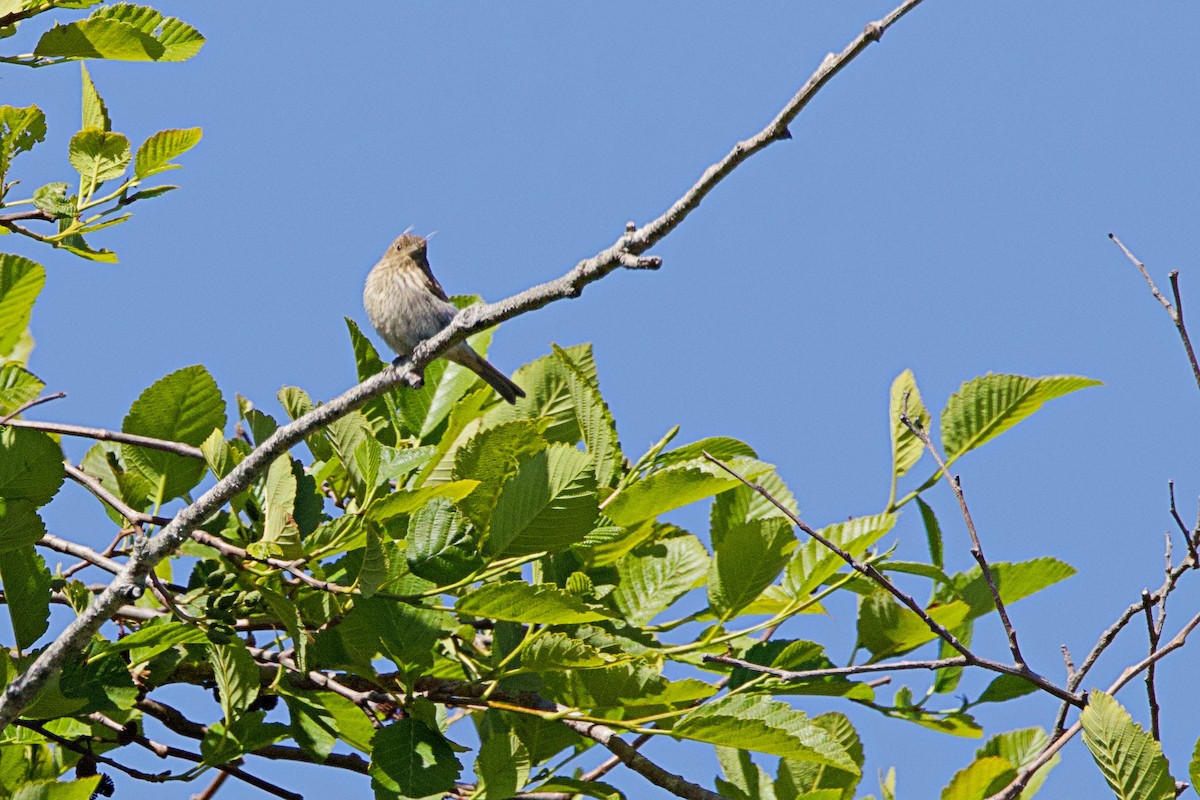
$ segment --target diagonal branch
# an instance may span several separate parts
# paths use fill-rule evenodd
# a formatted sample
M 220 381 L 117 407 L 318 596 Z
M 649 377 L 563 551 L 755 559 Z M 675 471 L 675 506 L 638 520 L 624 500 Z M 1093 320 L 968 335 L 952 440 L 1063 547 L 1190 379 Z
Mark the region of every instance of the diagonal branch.
M 624 233 L 612 246 L 581 262 L 563 276 L 493 304 L 480 304 L 461 311 L 448 327 L 416 347 L 408 360 L 387 368 L 273 433 L 221 480 L 183 510 L 151 540 L 138 540 L 123 570 L 95 602 L 48 645 L 25 671 L 13 678 L 0 698 L 0 728 L 12 722 L 53 676 L 70 654 L 81 651 L 112 611 L 132 593 L 140 591 L 154 566 L 175 552 L 190 537 L 190 533 L 245 488 L 277 458 L 311 434 L 400 384 L 420 386 L 425 366 L 471 334 L 563 299 L 579 297 L 585 287 L 625 265 L 629 256 L 640 256 L 674 230 L 716 185 L 753 154 L 789 136 L 787 126 L 830 79 L 885 33 L 894 24 L 923 0 L 904 0 L 883 19 L 870 23 L 841 53 L 828 55 L 806 83 L 760 133 L 738 144 L 722 159 L 713 165 L 662 215 L 647 225 Z M 639 268 L 655 267 L 658 261 L 637 261 Z
M 1161 303 L 1176 327 L 1183 344 L 1197 384 L 1200 387 L 1200 366 L 1184 322 L 1181 297 L 1178 282 L 1178 271 L 1172 271 L 1169 276 L 1175 302 L 1174 306 L 1165 298 L 1155 284 L 1144 264 L 1113 234 L 1109 232 L 1109 237 L 1141 273 L 1153 295 Z
M 5 419 L 0 422 L 0 426 L 29 428 L 50 433 L 88 438 L 101 441 L 111 441 L 169 452 L 180 456 L 204 459 L 201 449 L 188 444 L 104 429 L 63 423 L 57 423 L 29 420 Z M 43 400 L 54 399 L 52 395 Z

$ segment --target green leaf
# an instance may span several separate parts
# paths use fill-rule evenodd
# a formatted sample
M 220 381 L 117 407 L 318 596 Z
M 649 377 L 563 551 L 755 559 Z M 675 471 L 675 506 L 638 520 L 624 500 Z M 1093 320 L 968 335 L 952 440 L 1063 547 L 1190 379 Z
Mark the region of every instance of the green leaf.
M 377 732 L 374 737 L 370 773 L 377 798 L 423 798 L 451 791 L 461 771 L 461 765 L 444 736 L 412 717 L 395 721 Z
M 515 404 L 499 404 L 487 413 L 488 424 L 504 422 L 516 419 L 546 419 L 548 423 L 544 433 L 546 441 L 573 444 L 581 441 L 583 435 L 578 422 L 570 387 L 570 379 L 561 357 L 553 352 L 521 367 L 511 377 L 526 391 L 526 397 L 518 399 Z M 596 383 L 596 373 L 590 345 L 586 344 L 563 348 L 568 358 L 591 383 Z
M 101 779 L 101 774 L 67 782 L 49 781 L 29 783 L 20 787 L 12 797 L 12 800 L 88 800 L 92 798 Z
M 105 263 L 118 263 L 118 258 L 111 250 L 93 248 L 78 234 L 73 234 L 58 241 L 57 246 L 85 259 Z
M 61 182 L 54 182 L 45 185 L 36 190 L 33 195 L 33 201 L 35 207 L 58 220 L 67 220 L 78 216 L 78 204 L 76 195 L 68 195 L 69 189 L 68 184 Z
M 291 736 L 301 748 L 315 759 L 317 763 L 323 763 L 330 753 L 338 740 L 339 733 L 335 719 L 331 713 L 307 693 L 293 693 L 282 688 L 280 692 L 289 710 Z
M 872 655 L 870 662 L 875 662 L 887 657 L 907 653 L 919 646 L 935 639 L 936 635 L 918 615 L 882 590 L 878 590 L 863 598 L 860 603 L 858 623 L 859 644 L 867 649 Z M 960 600 L 924 609 L 931 618 L 946 628 L 952 628 L 962 624 L 972 609 Z
M 732 527 L 757 520 L 771 519 L 784 520 L 791 524 L 789 516 L 755 490 L 740 484 L 730 490 L 718 494 L 714 500 L 710 514 L 711 538 L 714 548 L 719 547 L 727 531 Z M 772 471 L 756 478 L 756 482 L 793 514 L 799 516 L 798 506 L 792 493 L 777 472 Z
M 142 392 L 123 421 L 122 431 L 197 446 L 202 444 L 215 428 L 224 428 L 226 421 L 224 400 L 213 378 L 203 366 L 193 365 L 169 374 Z M 203 460 L 130 445 L 121 445 L 123 459 L 155 487 L 160 503 L 181 496 L 195 486 L 203 477 L 206 465 Z
M 989 564 L 989 568 L 1003 602 L 1007 605 L 1015 602 L 1074 575 L 1077 571 L 1067 564 L 1049 556 L 1018 563 L 1000 562 Z M 992 593 L 978 566 L 953 577 L 958 596 L 970 606 L 969 620 L 996 610 Z
M 1034 684 L 1018 676 L 1006 674 L 1002 674 L 991 681 L 975 703 L 1002 702 L 1033 693 L 1038 687 Z
M 567 669 L 588 669 L 606 666 L 613 663 L 615 659 L 589 644 L 573 638 L 562 632 L 552 632 L 540 636 L 533 640 L 521 653 L 521 665 L 523 670 L 534 672 Z
M 0 367 L 0 415 L 6 415 L 13 412 L 18 408 L 39 395 L 46 385 L 42 381 L 19 365 L 15 363 L 7 363 Z
M 1039 758 L 1049 743 L 1049 737 L 1042 729 L 1037 727 L 1001 733 L 993 737 L 976 753 L 976 757 L 993 756 L 1003 757 L 1017 769 L 1026 768 Z M 1051 771 L 1060 761 L 1060 754 L 1056 753 L 1029 778 L 1022 796 L 1028 798 L 1034 796 Z
M 406 556 L 410 568 L 414 574 L 442 585 L 450 584 L 467 577 L 484 565 L 479 555 L 476 538 L 470 525 L 455 506 L 445 499 L 434 499 L 410 517 L 406 539 L 407 543 Z
M 1175 783 L 1159 742 L 1132 719 L 1128 712 L 1109 695 L 1094 689 L 1080 717 L 1083 730 L 1083 739 L 1109 785 L 1120 800 L 1172 800 L 1175 796 Z
M 123 134 L 107 131 L 97 127 L 91 127 L 78 131 L 70 140 L 69 159 L 71 164 L 81 176 L 85 192 L 90 192 L 101 183 L 122 176 L 132 157 L 130 142 Z
M 45 535 L 45 527 L 32 502 L 21 499 L 5 499 L 0 496 L 0 552 L 29 549 Z
M 209 644 L 207 648 L 208 660 L 213 669 L 225 721 L 228 725 L 245 711 L 259 694 L 259 671 L 251 655 L 239 641 L 228 645 Z
M 702 543 L 693 535 L 674 529 L 673 534 L 651 541 L 643 542 L 617 562 L 618 584 L 612 595 L 613 600 L 631 625 L 640 627 L 646 624 L 687 592 L 701 584 L 709 570 L 709 556 Z
M 794 797 L 815 800 L 820 797 L 827 797 L 831 800 L 852 800 L 861 777 L 861 770 L 864 763 L 864 752 L 859 736 L 847 717 L 840 713 L 832 712 L 815 717 L 812 721 L 826 730 L 850 756 L 859 769 L 856 773 L 803 761 L 780 759 L 777 791 L 781 797 Z
M 604 508 L 605 514 L 616 523 L 626 527 L 741 485 L 740 481 L 707 460 L 697 459 L 653 472 L 623 487 L 609 498 Z M 730 462 L 730 467 L 747 479 L 753 480 L 772 469 L 769 465 L 749 459 L 739 458 Z
M 756 451 L 741 440 L 728 437 L 709 437 L 657 455 L 652 460 L 657 467 L 662 468 L 703 458 L 705 453 L 727 463 L 731 460 L 739 457 L 758 458 Z
M 588 453 L 592 456 L 598 486 L 607 487 L 614 484 L 624 462 L 619 443 L 614 419 L 593 377 L 576 364 L 569 352 L 553 344 L 553 351 L 561 362 L 579 427 Z
M 195 55 L 206 41 L 195 29 L 173 17 L 166 17 L 151 8 L 124 3 L 101 7 L 87 19 L 51 28 L 40 39 L 34 51 L 36 56 L 66 58 L 99 58 L 134 61 L 183 61 Z
M 517 473 L 518 467 L 525 458 L 545 449 L 548 443 L 542 436 L 542 423 L 530 420 L 515 420 L 483 429 L 469 439 L 457 450 L 451 475 L 455 480 L 472 479 L 479 481 L 479 486 L 468 496 L 461 501 L 461 508 L 480 530 L 486 530 L 491 521 L 495 507 L 504 484 Z
M 842 558 L 814 539 L 810 539 L 798 547 L 787 566 L 782 586 L 788 596 L 798 599 L 807 596 L 840 570 L 849 567 Z M 895 524 L 897 517 L 891 513 L 859 517 L 844 523 L 838 523 L 822 528 L 819 532 L 828 540 L 856 558 L 861 557 L 867 549 L 890 531 Z
M 703 705 L 681 718 L 670 733 L 676 737 L 758 752 L 835 767 L 854 775 L 860 774 L 860 770 L 845 747 L 823 727 L 785 703 L 764 698 L 741 695 L 730 695 Z
M 131 651 L 131 662 L 136 664 L 146 661 L 178 644 L 199 644 L 207 641 L 205 632 L 198 627 L 181 622 L 164 619 L 145 624 L 140 629 L 102 647 L 97 653 L 105 655 L 127 651 Z
M 625 800 L 625 795 L 614 787 L 606 783 L 594 781 L 585 781 L 562 777 L 553 777 L 544 783 L 540 784 L 533 791 L 540 793 L 560 793 L 570 795 L 580 795 L 595 798 L 599 800 Z
M 262 488 L 263 510 L 265 514 L 264 531 L 261 542 L 274 546 L 284 558 L 293 559 L 303 556 L 298 527 L 293 516 L 297 493 L 297 483 L 291 458 L 286 453 L 272 462 L 263 481 Z
M 1079 376 L 1050 376 L 1035 378 L 1017 375 L 990 374 L 964 383 L 956 393 L 951 396 L 941 416 L 941 436 L 947 459 L 953 460 L 1004 432 L 1035 412 L 1047 401 L 1087 387 L 1101 385 L 1099 381 Z
M 709 572 L 708 583 L 708 600 L 712 611 L 722 619 L 729 619 L 752 601 L 775 580 L 788 562 L 796 542 L 789 521 L 774 519 L 761 519 L 732 526 L 725 534 L 717 546 Z
M 479 749 L 474 768 L 478 781 L 472 800 L 507 800 L 528 782 L 530 767 L 529 753 L 518 738 L 509 732 L 490 736 L 484 739 Z
M 1018 772 L 1007 759 L 993 756 L 985 756 L 979 758 L 957 773 L 940 795 L 940 800 L 983 800 L 1002 789 L 1016 778 Z
M 0 254 L 0 358 L 9 355 L 18 344 L 29 323 L 34 303 L 45 282 L 45 270 L 41 265 L 19 256 L 8 254 Z
M 442 497 L 452 502 L 458 502 L 471 493 L 478 484 L 472 480 L 463 480 L 429 486 L 413 490 L 397 490 L 372 502 L 366 510 L 365 517 L 370 520 L 382 523 L 401 515 L 411 513 L 421 508 L 431 501 Z
M 193 148 L 201 140 L 202 130 L 197 127 L 185 129 L 170 129 L 157 132 L 144 141 L 137 151 L 134 168 L 135 176 L 140 180 L 168 170 L 180 168 L 180 165 L 171 163 L 173 159 Z
M 1200 794 L 1200 739 L 1198 739 L 1193 751 L 1192 758 L 1189 767 L 1189 777 L 1194 791 Z
M 542 552 L 561 552 L 591 531 L 598 514 L 594 468 L 590 456 L 569 445 L 557 444 L 524 459 L 513 476 L 504 485 L 496 504 L 489 535 L 484 544 L 485 551 L 494 558 Z
M 907 473 L 920 459 L 925 450 L 925 446 L 900 419 L 901 415 L 906 413 L 910 421 L 919 427 L 929 430 L 931 417 L 922 400 L 916 385 L 912 371 L 906 369 L 893 381 L 890 394 L 890 421 L 893 469 L 893 480 Z
M 13 159 L 16 155 L 31 150 L 33 146 L 45 139 L 46 131 L 46 121 L 44 113 L 36 106 L 18 107 L 3 105 L 0 109 L 0 184 L 4 181 Z
M 50 594 L 50 574 L 43 559 L 32 546 L 0 552 L 0 580 L 11 621 L 17 647 L 23 650 L 32 646 L 48 629 Z
M 24 500 L 36 506 L 46 505 L 58 491 L 65 479 L 62 450 L 56 441 L 44 432 L 23 428 L 6 427 L 0 430 L 0 498 L 7 500 Z
M 384 583 L 388 575 L 388 558 L 384 551 L 381 539 L 373 526 L 367 526 L 366 539 L 366 546 L 362 561 L 362 566 L 355 582 L 355 586 L 363 597 L 370 598 Z
M 98 92 L 85 65 L 81 63 L 82 91 L 82 114 L 81 129 L 92 128 L 98 128 L 104 131 L 111 131 L 111 121 L 105 104 Z
M 550 584 L 532 586 L 520 581 L 486 584 L 465 595 L 455 606 L 456 613 L 487 619 L 546 624 L 573 624 L 603 620 L 610 616 L 602 610 L 590 607 L 577 597 Z
M 925 530 L 932 565 L 940 569 L 944 569 L 944 554 L 942 533 L 933 509 L 918 496 L 916 499 Z

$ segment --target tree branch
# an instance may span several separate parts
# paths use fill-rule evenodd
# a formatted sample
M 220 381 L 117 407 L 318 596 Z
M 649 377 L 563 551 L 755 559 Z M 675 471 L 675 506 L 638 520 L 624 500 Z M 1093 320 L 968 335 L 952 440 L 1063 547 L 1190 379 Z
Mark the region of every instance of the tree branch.
M 28 428 L 61 435 L 67 435 L 103 441 L 110 441 L 169 452 L 180 456 L 203 459 L 203 453 L 199 448 L 188 444 L 104 429 L 70 424 L 27 420 L 7 419 L 0 422 L 0 426 Z
M 149 572 L 188 540 L 190 533 L 245 488 L 277 458 L 311 434 L 398 385 L 420 386 L 425 365 L 471 334 L 559 300 L 581 296 L 583 288 L 620 268 L 628 255 L 639 256 L 673 231 L 716 185 L 753 154 L 789 136 L 787 126 L 830 79 L 923 0 L 905 0 L 884 18 L 870 24 L 841 53 L 828 55 L 796 95 L 759 134 L 739 144 L 715 164 L 660 217 L 645 226 L 623 234 L 615 244 L 579 264 L 559 278 L 493 304 L 478 304 L 460 312 L 448 327 L 416 347 L 409 360 L 387 368 L 273 433 L 213 487 L 184 509 L 150 541 L 138 540 L 123 570 L 87 610 L 74 620 L 22 673 L 13 678 L 0 698 L 0 728 L 15 720 L 72 653 L 79 652 L 130 593 L 142 591 Z

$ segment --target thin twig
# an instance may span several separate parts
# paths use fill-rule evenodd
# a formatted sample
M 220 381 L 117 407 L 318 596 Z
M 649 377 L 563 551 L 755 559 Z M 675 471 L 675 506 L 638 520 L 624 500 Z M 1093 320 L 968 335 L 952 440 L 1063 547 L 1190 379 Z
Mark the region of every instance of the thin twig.
M 46 396 L 35 398 L 23 404 L 7 415 L 0 420 L 0 427 L 7 425 L 18 416 L 29 409 L 50 401 L 66 397 L 66 393 L 61 391 Z
M 204 458 L 203 452 L 197 447 L 183 443 L 98 428 L 61 423 L 14 419 L 2 423 L 12 427 L 29 428 L 46 432 L 93 439 L 103 441 L 110 441 L 169 452 L 181 456 L 200 459 Z
M 31 720 L 17 720 L 13 724 L 34 731 L 46 739 L 66 749 L 84 756 L 124 773 L 136 779 L 154 783 L 160 783 L 168 780 L 172 777 L 170 771 L 155 773 L 149 773 L 129 767 L 106 756 L 94 753 L 90 748 L 75 741 L 58 735 L 46 729 L 42 723 Z
M 906 661 L 798 671 L 778 669 L 723 655 L 707 655 L 702 659 L 706 662 L 724 664 L 771 676 L 786 681 L 792 681 L 890 671 L 911 670 L 935 670 L 952 667 L 962 667 L 971 665 L 971 660 L 964 656 L 931 660 Z
M 46 534 L 36 543 L 52 550 L 81 558 L 85 563 L 101 568 L 112 574 L 117 574 L 121 568 L 121 564 L 96 552 L 90 548 L 61 538 L 50 534 Z
M 1019 796 L 1035 773 L 1049 762 L 1053 756 L 1072 738 L 1081 730 L 1082 726 L 1077 720 L 1071 727 L 1056 733 L 1052 740 L 1035 759 L 1017 773 L 1016 778 L 1000 791 L 990 796 L 985 800 L 1013 800 Z M 1141 661 L 1126 668 L 1118 678 L 1106 689 L 1106 694 L 1113 695 L 1123 687 L 1138 674 L 1171 652 L 1182 647 L 1185 643 L 1188 636 L 1200 623 L 1200 614 L 1196 614 L 1169 643 Z
M 1188 529 L 1177 510 L 1173 480 L 1168 481 L 1170 504 L 1169 509 L 1172 516 L 1182 534 L 1187 545 L 1189 554 L 1193 562 L 1200 564 L 1200 554 L 1197 553 L 1197 545 L 1195 538 L 1197 532 Z
M 169 518 L 151 515 L 134 509 L 104 487 L 99 480 L 68 462 L 64 462 L 64 468 L 67 475 L 90 491 L 99 499 L 104 502 L 115 510 L 141 533 L 144 524 L 165 525 L 170 522 Z
M 222 772 L 218 772 L 206 788 L 201 792 L 190 797 L 190 800 L 212 800 L 228 778 L 228 773 Z
M 10 723 L 33 700 L 71 654 L 80 652 L 132 588 L 141 589 L 149 572 L 188 540 L 191 532 L 243 490 L 277 458 L 306 437 L 402 383 L 412 387 L 423 385 L 423 369 L 433 360 L 474 333 L 555 302 L 580 296 L 584 288 L 621 268 L 625 255 L 640 256 L 672 232 L 724 178 L 752 155 L 790 135 L 787 126 L 836 74 L 882 36 L 884 32 L 923 1 L 905 0 L 883 18 L 870 24 L 840 53 L 828 55 L 796 95 L 758 135 L 739 143 L 722 159 L 710 167 L 667 211 L 650 223 L 633 231 L 625 230 L 613 245 L 582 261 L 564 275 L 496 303 L 475 305 L 461 311 L 448 326 L 416 347 L 408 360 L 387 368 L 289 424 L 279 427 L 209 490 L 177 514 L 173 520 L 150 541 L 135 549 L 123 570 L 91 607 L 68 625 L 24 671 L 12 677 L 0 699 L 0 727 Z
M 1011 622 L 992 573 L 983 552 L 982 546 L 970 513 L 958 478 L 950 476 L 946 463 L 934 445 L 931 438 L 922 426 L 909 419 L 906 413 L 901 413 L 900 419 L 913 435 L 920 440 L 934 459 L 940 472 L 951 486 L 960 507 L 972 544 L 971 554 L 980 566 L 982 574 L 991 592 L 994 604 L 1006 633 L 1010 649 L 1016 664 L 1024 668 L 1027 664 L 1020 650 L 1015 629 Z
M 1159 706 L 1156 695 L 1155 686 L 1155 664 L 1151 662 L 1146 671 L 1146 684 L 1152 736 L 1156 740 L 1160 740 L 1159 723 Z M 1148 590 L 1142 590 L 1142 601 L 1148 629 L 1149 653 L 1152 657 L 1155 654 L 1162 630 L 1156 628 L 1152 610 L 1154 606 L 1154 602 Z
M 1109 237 L 1142 274 L 1155 298 L 1160 302 L 1170 317 L 1176 328 L 1183 344 L 1197 384 L 1200 388 L 1200 367 L 1188 333 L 1185 325 L 1182 310 L 1182 302 L 1178 282 L 1178 271 L 1172 271 L 1169 275 L 1173 294 L 1176 302 L 1174 306 L 1166 299 L 1158 289 L 1145 266 L 1113 233 L 1109 233 Z

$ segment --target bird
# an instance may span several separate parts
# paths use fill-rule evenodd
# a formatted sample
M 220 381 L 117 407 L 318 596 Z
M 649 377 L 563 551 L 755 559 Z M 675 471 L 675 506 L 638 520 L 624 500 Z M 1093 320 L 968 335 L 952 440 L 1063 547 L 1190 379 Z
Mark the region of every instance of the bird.
M 408 358 L 416 346 L 448 326 L 458 312 L 431 271 L 427 256 L 427 239 L 407 232 L 396 239 L 367 276 L 363 297 L 364 305 L 371 324 L 388 345 L 402 358 Z M 506 402 L 513 404 L 526 393 L 519 386 L 463 341 L 442 355 L 449 360 L 470 369 L 491 386 Z

